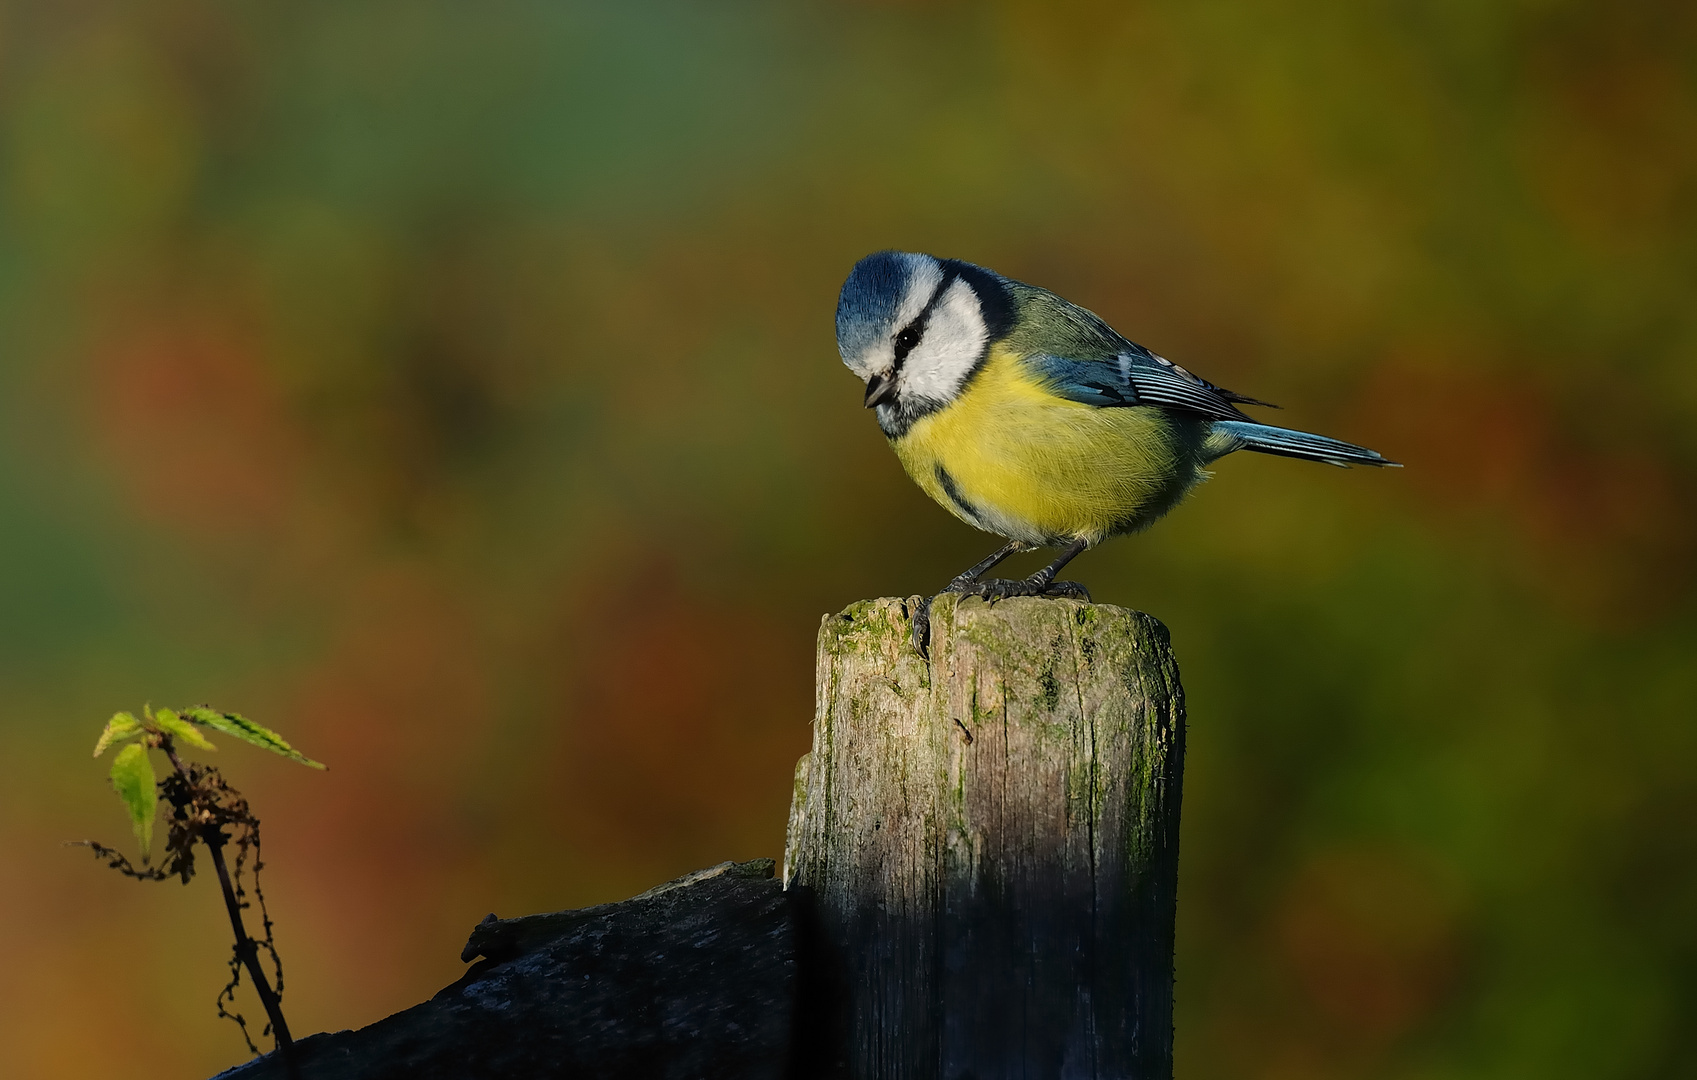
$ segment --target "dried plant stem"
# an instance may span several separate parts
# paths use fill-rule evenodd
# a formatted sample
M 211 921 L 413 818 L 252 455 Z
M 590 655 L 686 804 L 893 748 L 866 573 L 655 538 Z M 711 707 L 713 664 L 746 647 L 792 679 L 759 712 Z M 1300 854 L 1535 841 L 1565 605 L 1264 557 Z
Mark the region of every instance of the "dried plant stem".
M 221 886 L 236 942 L 236 954 L 249 972 L 271 1025 L 277 1047 L 288 1065 L 291 1077 L 299 1078 L 299 1069 L 295 1057 L 293 1041 L 281 1008 L 280 1001 L 272 989 L 258 961 L 258 944 L 247 934 L 223 854 L 226 837 L 220 832 L 215 831 L 203 837 L 213 862 Z
M 221 829 L 213 827 L 202 832 L 200 838 L 206 846 L 216 870 L 234 935 L 236 956 L 248 971 L 269 1019 L 276 1046 L 285 1063 L 290 1080 L 300 1080 L 301 1074 L 293 1042 L 280 1003 L 258 961 L 258 944 L 246 931 L 235 889 L 223 855 L 223 848 L 228 839 Z M 190 775 L 167 740 L 162 746 L 176 772 L 187 781 Z

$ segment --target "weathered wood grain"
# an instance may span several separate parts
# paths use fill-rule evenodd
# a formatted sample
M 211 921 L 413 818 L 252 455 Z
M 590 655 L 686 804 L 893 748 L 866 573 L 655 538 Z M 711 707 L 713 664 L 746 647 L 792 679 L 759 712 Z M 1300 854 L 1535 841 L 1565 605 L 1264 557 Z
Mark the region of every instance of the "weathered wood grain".
M 910 646 L 911 600 L 868 600 L 824 620 L 819 637 L 817 708 L 812 752 L 798 765 L 783 880 L 802 905 L 802 1016 L 812 1017 L 810 1075 L 848 1076 L 860 1080 L 992 1080 L 1003 1077 L 1168 1078 L 1171 1074 L 1172 955 L 1184 725 L 1183 694 L 1164 626 L 1148 616 L 1113 607 L 1053 599 L 1012 599 L 993 604 L 944 596 L 933 605 L 930 664 Z

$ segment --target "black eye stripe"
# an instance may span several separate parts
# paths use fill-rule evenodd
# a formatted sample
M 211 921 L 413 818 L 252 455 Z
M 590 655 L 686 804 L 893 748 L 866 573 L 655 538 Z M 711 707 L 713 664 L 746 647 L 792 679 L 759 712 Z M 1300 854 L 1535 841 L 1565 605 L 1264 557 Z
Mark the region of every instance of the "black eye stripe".
M 946 272 L 934 288 L 923 309 L 894 339 L 894 364 L 898 367 L 902 364 L 908 354 L 920 343 L 932 313 L 944 295 L 959 275 L 952 272 Z

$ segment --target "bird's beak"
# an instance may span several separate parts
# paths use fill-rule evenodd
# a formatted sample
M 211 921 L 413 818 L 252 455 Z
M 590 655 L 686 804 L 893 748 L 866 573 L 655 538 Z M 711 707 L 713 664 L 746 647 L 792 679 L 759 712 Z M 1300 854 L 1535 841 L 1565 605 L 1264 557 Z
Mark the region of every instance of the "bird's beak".
M 867 380 L 864 404 L 868 409 L 892 399 L 896 393 L 897 385 L 893 377 L 878 374 L 874 374 Z

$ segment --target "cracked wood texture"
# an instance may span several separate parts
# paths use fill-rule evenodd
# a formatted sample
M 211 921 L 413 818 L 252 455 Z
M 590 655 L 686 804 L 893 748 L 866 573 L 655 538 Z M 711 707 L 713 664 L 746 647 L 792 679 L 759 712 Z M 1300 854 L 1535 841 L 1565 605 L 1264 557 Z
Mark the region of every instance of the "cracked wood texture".
M 909 643 L 915 598 L 866 601 L 824 619 L 819 636 L 817 708 L 812 750 L 798 765 L 784 868 L 785 883 L 805 914 L 799 944 L 811 1075 L 877 1080 L 998 1080 L 1002 1078 L 1171 1078 L 1172 966 L 1184 725 L 1183 696 L 1166 629 L 1144 613 L 1059 599 L 963 600 L 944 595 L 933 606 L 929 664 Z

